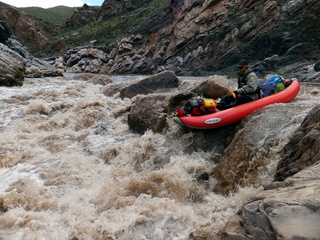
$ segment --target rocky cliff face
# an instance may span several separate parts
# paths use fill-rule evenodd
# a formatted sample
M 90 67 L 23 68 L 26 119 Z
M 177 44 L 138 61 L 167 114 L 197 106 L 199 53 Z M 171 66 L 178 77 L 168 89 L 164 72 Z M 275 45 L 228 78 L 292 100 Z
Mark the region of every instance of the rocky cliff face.
M 74 13 L 71 17 L 72 18 L 68 19 L 63 27 L 65 29 L 67 29 L 79 27 L 87 23 L 90 18 L 95 18 L 96 15 L 98 11 L 98 8 L 90 6 L 89 6 L 86 4 L 84 4 L 83 7 L 79 8 L 76 9 Z
M 150 30 L 154 29 L 159 41 L 159 45 L 163 45 L 167 36 L 171 36 L 170 42 L 165 52 L 164 65 L 175 65 L 174 62 L 179 58 L 180 68 L 186 71 L 201 68 L 205 70 L 216 70 L 230 66 L 236 63 L 242 58 L 251 59 L 252 63 L 263 61 L 267 58 L 276 55 L 281 56 L 275 65 L 278 67 L 311 58 L 318 54 L 317 49 L 319 45 L 319 29 L 314 21 L 319 19 L 320 4 L 318 0 L 308 1 L 224 1 L 211 0 L 201 1 L 194 0 L 190 1 L 172 0 L 163 19 L 171 19 L 171 23 L 164 27 L 156 28 L 156 21 L 152 21 Z M 268 66 L 270 71 L 276 66 Z
M 47 37 L 46 37 L 41 33 L 37 30 L 35 23 L 28 17 L 26 13 L 22 12 L 17 9 L 12 7 L 7 7 L 0 15 L 2 20 L 8 25 L 12 32 L 19 40 L 22 43 L 28 47 L 30 52 L 36 52 L 45 48 L 48 41 Z
M 150 1 L 151 0 L 128 0 L 124 1 L 112 0 L 107 0 L 109 1 L 104 1 L 97 15 L 97 20 L 99 21 L 103 21 L 108 19 L 108 17 L 121 14 L 122 13 L 139 7 L 143 4 Z
M 307 80 L 304 74 L 309 73 L 309 67 L 319 61 L 320 55 L 320 30 L 317 24 L 320 20 L 320 4 L 319 0 L 297 1 L 282 0 L 284 1 L 220 0 L 168 0 L 166 9 L 159 9 L 158 13 L 127 32 L 128 36 L 108 46 L 77 47 L 71 51 L 81 59 L 83 52 L 102 51 L 97 58 L 85 54 L 82 61 L 77 61 L 74 66 L 70 66 L 70 62 L 65 62 L 68 71 L 96 72 L 114 74 L 144 73 L 149 74 L 165 70 L 171 70 L 180 75 L 204 75 L 213 72 L 227 74 L 234 71 L 234 66 L 241 58 L 248 58 L 259 74 L 278 72 L 286 74 L 288 78 L 296 77 L 302 80 Z M 75 28 L 95 19 L 98 23 L 131 11 L 138 8 L 146 8 L 152 0 L 126 1 L 108 0 L 98 9 L 85 5 L 77 10 L 71 19 L 65 24 L 64 29 Z M 31 52 L 35 49 L 45 49 L 47 38 L 37 31 L 32 22 L 26 15 L 13 8 L 8 8 L 2 15 L 20 41 L 26 44 Z M 66 48 L 64 42 L 62 41 L 51 48 L 62 54 L 61 50 Z
M 140 35 L 142 44 L 131 41 L 132 37 L 125 38 L 118 42 L 105 48 L 106 57 L 103 61 L 103 72 L 110 73 L 152 73 L 164 70 L 172 70 L 178 74 L 196 75 L 222 71 L 224 74 L 234 71 L 233 67 L 240 59 L 245 58 L 249 59 L 259 73 L 263 74 L 277 71 L 292 75 L 287 77 L 298 77 L 303 80 L 302 68 L 318 61 L 320 55 L 319 46 L 320 30 L 316 23 L 320 21 L 320 2 L 316 0 L 304 1 L 257 1 L 247 0 L 243 1 L 193 0 L 188 1 L 180 0 L 170 0 L 165 10 L 155 15 L 131 31 L 134 36 Z M 123 3 L 116 1 L 105 1 L 98 13 L 97 17 L 99 21 L 107 21 L 108 17 L 115 15 L 139 6 L 136 2 L 127 1 Z M 141 1 L 141 4 L 148 1 Z

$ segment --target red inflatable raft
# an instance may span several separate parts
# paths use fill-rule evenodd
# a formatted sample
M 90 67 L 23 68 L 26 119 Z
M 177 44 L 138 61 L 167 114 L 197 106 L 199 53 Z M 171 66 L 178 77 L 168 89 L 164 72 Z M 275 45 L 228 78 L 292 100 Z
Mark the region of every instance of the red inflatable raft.
M 228 109 L 214 113 L 205 115 L 197 116 L 187 116 L 179 117 L 175 116 L 174 119 L 177 122 L 190 128 L 201 129 L 208 129 L 215 128 L 228 125 L 239 121 L 256 110 L 260 109 L 268 105 L 276 103 L 285 103 L 289 102 L 295 98 L 298 94 L 300 89 L 300 85 L 299 81 L 295 79 L 287 88 L 282 91 L 272 95 L 244 104 Z

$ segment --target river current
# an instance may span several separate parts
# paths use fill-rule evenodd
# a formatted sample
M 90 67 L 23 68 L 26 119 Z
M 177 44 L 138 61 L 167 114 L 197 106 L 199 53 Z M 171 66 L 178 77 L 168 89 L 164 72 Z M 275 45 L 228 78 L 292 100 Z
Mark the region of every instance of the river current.
M 262 190 L 261 184 L 272 180 L 278 152 L 285 144 L 300 125 L 306 115 L 319 101 L 320 97 L 317 85 L 303 83 L 299 95 L 291 103 L 271 105 L 244 120 L 239 131 L 235 137 L 239 139 L 239 144 L 233 143 L 230 155 L 231 166 L 233 153 L 245 145 L 258 149 L 256 159 L 263 155 L 264 167 L 260 176 L 250 180 L 246 187 L 240 187 L 238 192 L 227 195 L 216 194 L 213 190 L 217 180 L 212 178 L 204 182 L 197 180 L 198 174 L 214 167 L 212 156 L 219 157 L 218 152 L 197 150 L 189 153 L 185 148 L 192 137 L 192 132 L 182 131 L 180 126 L 168 119 L 169 128 L 164 134 L 155 134 L 151 130 L 142 135 L 129 132 L 126 111 L 131 106 L 131 100 L 104 96 L 103 91 L 106 86 L 83 80 L 75 80 L 74 75 L 65 75 L 67 77 L 28 79 L 22 87 L 0 87 L 1 108 L 0 113 L 0 240 L 84 240 L 117 239 L 121 240 L 164 239 L 195 239 L 199 236 L 220 239 L 218 234 L 230 216 L 234 215 L 248 200 Z M 133 76 L 118 77 L 108 76 L 115 81 L 126 81 L 137 77 Z M 269 150 L 261 152 L 267 146 Z M 276 121 L 277 127 L 272 128 Z

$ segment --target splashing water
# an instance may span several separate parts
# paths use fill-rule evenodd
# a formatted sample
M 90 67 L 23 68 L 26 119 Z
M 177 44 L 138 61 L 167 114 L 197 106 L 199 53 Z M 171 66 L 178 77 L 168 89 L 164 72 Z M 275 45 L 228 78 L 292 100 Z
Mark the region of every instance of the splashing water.
M 0 127 L 1 132 L 0 149 L 0 239 L 12 240 L 19 239 L 29 240 L 40 239 L 52 240 L 65 239 L 186 239 L 207 236 L 219 238 L 218 233 L 229 218 L 248 200 L 262 190 L 260 186 L 240 188 L 238 192 L 223 196 L 212 192 L 217 180 L 213 178 L 203 182 L 197 180 L 198 175 L 216 166 L 211 160 L 214 153 L 201 151 L 185 154 L 184 147 L 193 133 L 182 134 L 178 125 L 171 124 L 166 134 L 158 134 L 148 131 L 143 135 L 131 133 L 128 128 L 126 110 L 131 104 L 130 100 L 103 96 L 101 85 L 61 77 L 61 78 L 28 79 L 22 87 L 10 88 L 0 87 L 1 94 Z M 262 115 L 254 115 L 249 121 L 263 122 L 265 128 L 255 129 L 258 141 L 250 147 L 255 148 L 268 142 L 271 149 L 276 147 L 278 142 L 285 142 L 301 122 L 318 98 L 305 91 L 298 99 L 300 106 L 304 104 L 304 109 L 296 112 L 295 117 L 289 122 L 283 123 L 282 133 L 267 135 L 269 118 L 259 119 Z M 252 124 L 246 124 L 238 138 L 248 138 L 253 129 L 247 130 Z M 274 168 L 268 160 L 276 155 L 276 151 L 271 151 L 263 155 L 270 169 Z M 288 110 L 278 114 L 288 115 Z M 270 177 L 270 173 L 266 173 L 266 179 Z M 233 144 L 234 149 L 240 145 Z M 275 143 L 270 143 L 271 137 Z

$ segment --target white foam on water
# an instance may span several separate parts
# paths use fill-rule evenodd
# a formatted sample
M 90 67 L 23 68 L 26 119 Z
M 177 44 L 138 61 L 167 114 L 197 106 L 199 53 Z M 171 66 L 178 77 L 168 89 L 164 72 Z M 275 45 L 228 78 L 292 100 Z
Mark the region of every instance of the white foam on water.
M 237 212 L 245 202 L 262 190 L 259 186 L 240 188 L 238 192 L 225 196 L 217 194 L 212 191 L 216 183 L 214 177 L 202 182 L 197 180 L 198 175 L 213 168 L 216 164 L 212 162 L 212 156 L 216 153 L 200 151 L 187 154 L 184 150 L 192 137 L 192 133 L 183 133 L 177 125 L 172 125 L 166 134 L 154 134 L 151 130 L 142 135 L 131 133 L 128 127 L 126 110 L 131 104 L 131 100 L 107 97 L 101 93 L 102 86 L 79 80 L 68 80 L 61 78 L 47 78 L 38 80 L 30 79 L 20 88 L 0 88 L 0 98 L 4 106 L 0 111 L 0 128 L 1 132 L 0 147 L 0 238 L 11 240 L 22 239 L 26 240 L 43 239 L 49 240 L 70 239 L 189 239 L 190 235 L 215 238 L 230 216 Z M 302 106 L 307 110 L 298 112 L 277 134 L 273 133 L 279 141 L 285 142 L 301 122 L 309 109 L 318 99 L 317 95 L 306 94 L 298 98 L 295 107 Z M 264 121 L 255 116 L 252 121 L 260 121 L 260 126 L 254 130 L 264 135 L 272 121 L 270 117 Z M 258 137 L 257 146 L 264 147 L 270 140 L 268 136 Z

